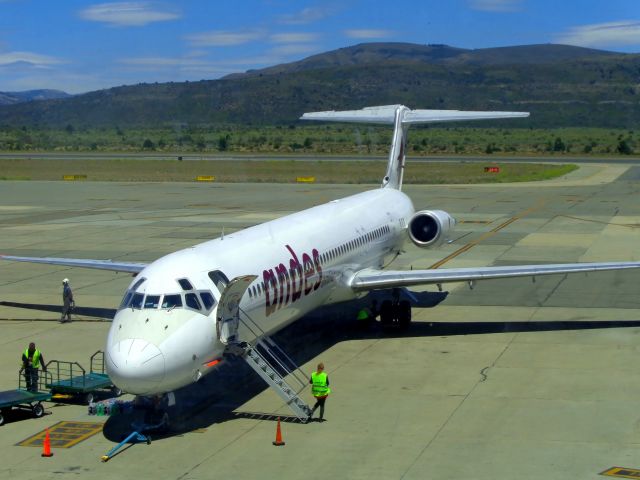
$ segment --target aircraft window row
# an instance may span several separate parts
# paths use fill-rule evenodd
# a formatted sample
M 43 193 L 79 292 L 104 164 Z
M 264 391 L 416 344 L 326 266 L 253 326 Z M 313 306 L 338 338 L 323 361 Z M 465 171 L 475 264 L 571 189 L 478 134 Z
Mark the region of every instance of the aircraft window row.
M 350 251 L 365 245 L 390 233 L 391 229 L 387 224 L 366 234 L 362 235 L 351 241 L 332 249 L 327 252 L 320 255 L 320 263 L 324 264 L 345 254 Z M 248 288 L 248 293 L 250 298 L 256 297 L 262 295 L 265 290 L 265 283 L 262 281 Z M 288 280 L 290 275 L 287 269 L 284 274 L 280 273 L 277 277 L 280 282 Z M 217 271 L 208 273 L 211 279 L 216 282 L 215 274 L 221 274 L 222 272 Z M 277 289 L 277 283 L 274 277 L 274 282 L 273 287 Z
M 145 295 L 142 293 L 135 293 L 129 290 L 125 295 L 120 308 L 130 308 L 139 310 L 144 309 L 164 309 L 168 310 L 185 306 L 190 309 L 198 311 L 207 314 L 214 307 L 216 302 L 211 292 L 207 291 L 190 292 L 183 294 L 179 293 L 160 295 Z
M 326 263 L 330 260 L 334 260 L 340 256 L 345 254 L 352 250 L 362 247 L 368 243 L 380 238 L 384 235 L 390 233 L 390 227 L 385 225 L 346 243 L 330 250 L 320 256 L 322 263 Z

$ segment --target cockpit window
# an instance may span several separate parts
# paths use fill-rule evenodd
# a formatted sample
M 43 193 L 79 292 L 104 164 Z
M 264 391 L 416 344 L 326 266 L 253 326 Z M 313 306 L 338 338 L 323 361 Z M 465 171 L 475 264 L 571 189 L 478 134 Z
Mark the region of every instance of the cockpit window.
M 228 277 L 222 272 L 218 270 L 210 271 L 208 274 L 209 277 L 216 286 L 221 293 L 229 282 Z
M 182 289 L 187 291 L 189 290 L 193 290 L 193 287 L 189 280 L 185 278 L 181 279 L 176 280 L 178 281 L 178 282 L 182 288 Z
M 185 296 L 186 306 L 195 310 L 201 310 L 202 308 L 198 299 L 197 295 L 194 293 L 187 293 Z
M 140 293 L 135 293 L 133 296 L 130 306 L 135 309 L 142 309 L 144 294 Z
M 160 295 L 148 295 L 145 297 L 144 304 L 144 308 L 147 309 L 157 309 L 159 304 L 160 299 Z
M 146 281 L 146 278 L 143 277 L 136 281 L 130 290 L 134 292 L 135 292 L 140 285 L 145 281 Z
M 161 308 L 166 309 L 174 308 L 182 306 L 182 299 L 180 294 L 172 294 L 168 295 L 164 295 Z
M 127 291 L 121 303 L 120 308 L 121 309 L 126 308 L 129 304 L 134 293 L 132 293 L 134 292 L 130 290 L 128 291 Z
M 210 310 L 215 304 L 215 301 L 213 296 L 210 292 L 204 291 L 199 292 L 199 293 L 206 310 Z

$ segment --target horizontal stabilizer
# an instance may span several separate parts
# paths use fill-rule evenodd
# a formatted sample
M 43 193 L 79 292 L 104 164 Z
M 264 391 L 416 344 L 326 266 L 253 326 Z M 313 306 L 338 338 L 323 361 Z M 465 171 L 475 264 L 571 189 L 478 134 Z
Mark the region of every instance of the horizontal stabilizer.
M 387 124 L 393 124 L 395 120 L 395 115 L 398 108 L 402 109 L 401 123 L 406 124 L 463 121 L 518 118 L 529 117 L 529 112 L 482 111 L 436 110 L 411 110 L 401 105 L 389 105 L 385 106 L 369 107 L 359 110 L 314 112 L 306 113 L 300 118 L 304 120 L 364 123 Z

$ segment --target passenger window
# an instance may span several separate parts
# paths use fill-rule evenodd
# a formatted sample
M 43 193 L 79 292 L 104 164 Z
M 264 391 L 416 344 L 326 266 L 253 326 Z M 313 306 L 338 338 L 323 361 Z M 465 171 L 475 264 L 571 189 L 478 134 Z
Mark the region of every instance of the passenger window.
M 198 299 L 197 295 L 194 293 L 187 293 L 185 296 L 186 305 L 187 307 L 198 311 L 202 309 L 202 308 Z
M 193 287 L 189 280 L 185 278 L 181 279 L 179 279 L 177 280 L 183 290 L 193 290 Z
M 161 308 L 166 309 L 174 308 L 182 306 L 182 299 L 180 294 L 173 294 L 169 295 L 164 295 Z
M 209 292 L 205 291 L 201 291 L 203 292 L 200 292 L 200 296 L 204 305 L 206 310 L 210 310 L 215 304 L 215 301 L 213 295 Z
M 144 308 L 147 309 L 157 309 L 159 304 L 160 299 L 160 295 L 147 295 L 144 302 Z
M 131 307 L 135 309 L 141 309 L 142 307 L 143 302 L 144 294 L 140 293 L 135 293 L 132 299 L 131 306 Z

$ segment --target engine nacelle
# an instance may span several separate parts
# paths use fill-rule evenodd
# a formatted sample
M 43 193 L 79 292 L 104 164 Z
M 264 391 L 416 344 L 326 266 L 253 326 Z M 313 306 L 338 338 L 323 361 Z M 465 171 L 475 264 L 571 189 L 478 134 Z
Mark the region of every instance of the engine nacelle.
M 455 219 L 446 212 L 441 210 L 424 210 L 415 213 L 408 223 L 408 233 L 411 240 L 415 245 L 421 248 L 433 248 L 439 246 L 446 240 L 448 240 L 449 234 L 454 228 L 456 223 Z

